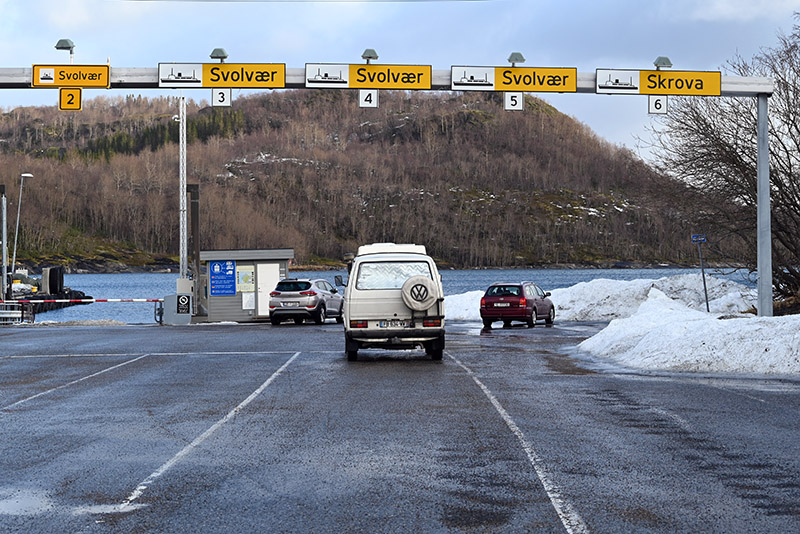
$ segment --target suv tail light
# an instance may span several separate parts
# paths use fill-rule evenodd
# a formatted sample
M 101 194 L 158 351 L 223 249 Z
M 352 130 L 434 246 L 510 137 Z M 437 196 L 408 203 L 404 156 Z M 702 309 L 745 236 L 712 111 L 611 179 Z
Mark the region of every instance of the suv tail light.
M 519 306 L 521 307 L 525 307 L 527 303 L 527 301 L 526 297 L 521 297 L 519 300 Z
M 367 328 L 369 323 L 365 320 L 351 320 L 350 323 L 350 327 L 353 328 Z
M 307 291 L 301 291 L 300 294 L 306 296 L 314 296 L 318 294 L 315 291 L 311 290 Z
M 441 325 L 441 319 L 439 318 L 424 318 L 423 321 L 423 327 L 440 327 Z
M 486 307 L 486 301 L 485 297 L 482 297 L 480 301 L 480 307 Z
M 281 293 L 278 291 L 273 291 L 269 293 L 271 297 L 279 296 Z

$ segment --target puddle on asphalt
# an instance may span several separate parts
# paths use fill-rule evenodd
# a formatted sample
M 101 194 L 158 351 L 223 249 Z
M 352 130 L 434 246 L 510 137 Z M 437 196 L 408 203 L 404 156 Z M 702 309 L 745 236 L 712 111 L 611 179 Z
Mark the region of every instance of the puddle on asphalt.
M 31 515 L 52 511 L 54 504 L 45 493 L 29 490 L 7 489 L 0 489 L 0 515 L 12 515 L 16 516 Z
M 597 374 L 597 372 L 586 368 L 580 367 L 575 360 L 567 356 L 558 354 L 544 354 L 543 356 L 548 369 L 553 372 L 564 375 L 582 375 Z

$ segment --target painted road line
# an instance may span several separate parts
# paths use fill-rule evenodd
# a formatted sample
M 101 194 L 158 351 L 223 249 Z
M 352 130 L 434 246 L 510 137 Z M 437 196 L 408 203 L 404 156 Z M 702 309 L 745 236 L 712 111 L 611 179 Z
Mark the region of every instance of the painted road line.
M 570 534 L 581 534 L 588 533 L 589 529 L 581 517 L 570 503 L 563 496 L 561 490 L 553 481 L 551 476 L 544 466 L 544 462 L 526 438 L 520 429 L 490 390 L 486 387 L 468 367 L 447 351 L 446 355 L 462 368 L 472 379 L 484 393 L 498 412 L 503 420 L 519 441 L 561 521 L 566 530 Z
M 144 353 L 139 352 L 135 353 L 81 353 L 59 354 L 48 354 L 10 355 L 0 356 L 0 361 L 32 359 L 84 358 L 91 357 L 89 358 L 128 357 L 140 356 Z M 213 355 L 228 356 L 271 355 L 280 355 L 293 354 L 293 351 L 273 351 L 269 352 L 261 351 L 193 351 L 189 352 L 150 352 L 145 355 L 152 356 L 215 356 Z
M 114 512 L 127 512 L 136 509 L 135 502 L 147 488 L 178 462 L 207 439 L 218 429 L 237 414 L 250 403 L 272 383 L 301 353 L 297 352 L 268 378 L 264 383 L 242 402 L 193 441 L 141 482 L 125 501 L 115 508 Z
M 16 407 L 29 401 L 67 387 L 73 385 L 121 367 L 137 361 L 148 356 L 148 354 L 146 354 L 107 368 L 97 372 L 62 385 L 39 393 L 6 406 L 0 409 L 2 411 Z

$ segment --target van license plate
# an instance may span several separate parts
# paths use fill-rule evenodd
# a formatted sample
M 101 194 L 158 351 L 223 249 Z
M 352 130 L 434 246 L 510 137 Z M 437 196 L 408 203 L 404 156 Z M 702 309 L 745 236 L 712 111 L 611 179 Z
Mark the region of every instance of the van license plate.
M 408 326 L 408 322 L 405 320 L 391 319 L 393 320 L 383 320 L 378 323 L 381 328 L 405 328 Z

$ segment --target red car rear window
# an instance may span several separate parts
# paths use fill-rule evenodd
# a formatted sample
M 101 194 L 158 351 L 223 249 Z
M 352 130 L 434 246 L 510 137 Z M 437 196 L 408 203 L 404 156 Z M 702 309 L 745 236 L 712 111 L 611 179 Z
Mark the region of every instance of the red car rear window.
M 487 290 L 486 295 L 491 297 L 508 296 L 522 296 L 523 294 L 521 286 L 511 285 L 504 285 L 500 286 L 492 286 Z

